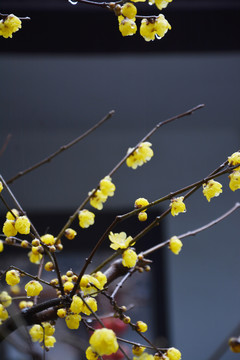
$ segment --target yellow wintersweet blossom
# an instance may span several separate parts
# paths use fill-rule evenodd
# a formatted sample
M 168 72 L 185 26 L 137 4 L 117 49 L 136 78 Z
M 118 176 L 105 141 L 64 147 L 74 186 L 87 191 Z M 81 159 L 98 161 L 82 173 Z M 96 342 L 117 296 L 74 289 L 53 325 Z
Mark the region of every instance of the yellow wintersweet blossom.
M 171 208 L 171 212 L 172 216 L 175 216 L 179 214 L 179 213 L 186 212 L 186 207 L 183 201 L 184 199 L 184 197 L 183 196 L 172 199 L 171 202 L 170 206 Z
M 19 215 L 19 211 L 16 209 L 11 209 L 11 211 L 8 211 L 6 215 L 6 219 L 11 220 L 15 220 Z
M 181 250 L 182 246 L 183 246 L 182 241 L 176 236 L 172 236 L 170 240 L 169 245 L 170 250 L 175 254 L 178 255 Z
M 137 10 L 136 6 L 131 3 L 127 2 L 122 6 L 121 11 L 121 12 L 123 16 L 128 18 L 129 19 L 135 19 L 137 12 Z
M 3 321 L 5 321 L 7 319 L 9 315 L 8 316 L 8 312 L 2 304 L 0 304 L 0 322 Z
M 234 166 L 239 164 L 240 166 L 240 152 L 238 151 L 239 152 L 235 152 L 229 157 L 228 158 L 228 164 Z M 238 167 L 233 170 L 235 171 L 239 171 L 240 169 L 240 167 Z
M 70 228 L 67 228 L 64 233 L 65 237 L 69 240 L 72 240 L 76 237 L 77 233 L 74 229 Z
M 203 184 L 203 193 L 209 203 L 212 197 L 216 197 L 220 195 L 221 192 L 222 194 L 222 185 L 218 182 L 212 179 L 205 184 Z
M 165 35 L 167 31 L 171 29 L 171 26 L 165 18 L 163 14 L 159 14 L 158 17 L 154 18 L 146 19 L 142 19 L 140 28 L 140 32 L 141 36 L 146 40 L 144 41 L 152 41 L 156 39 L 154 38 L 160 39 Z
M 51 335 L 53 335 L 55 331 L 55 327 L 49 323 L 47 322 L 43 322 L 41 325 L 37 324 L 33 325 L 29 331 L 29 333 L 33 342 L 42 342 L 44 339 L 44 345 L 47 347 L 53 347 L 56 340 L 54 336 Z
M 113 196 L 116 188 L 114 184 L 113 185 L 112 180 L 110 176 L 105 176 L 100 182 L 100 190 L 102 193 L 104 195 L 108 197 L 109 196 Z
M 34 254 L 31 250 L 28 254 L 29 260 L 30 262 L 35 264 L 39 264 L 43 256 L 43 255 L 39 253 L 38 254 Z
M 81 318 L 82 317 L 78 314 L 71 314 L 67 316 L 66 316 L 65 320 L 68 328 L 71 329 L 78 329 L 80 324 Z
M 101 190 L 97 190 L 94 195 L 93 194 L 90 198 L 90 205 L 95 208 L 99 210 L 102 210 L 103 206 L 103 203 L 105 203 L 107 199 L 107 196 L 103 194 Z M 89 196 L 90 195 L 96 190 L 91 190 L 93 191 L 89 192 Z
M 95 214 L 85 209 L 83 210 L 81 210 L 78 215 L 79 222 L 79 226 L 83 228 L 87 228 L 92 225 L 94 224 Z
M 18 216 L 15 222 L 15 229 L 21 234 L 29 234 L 30 232 L 31 223 L 30 223 L 29 219 L 25 216 Z
M 2 291 L 0 294 L 0 302 L 5 308 L 11 305 L 12 301 L 12 297 L 9 295 L 7 291 Z
M 27 296 L 38 296 L 43 289 L 42 285 L 40 284 L 41 283 L 35 280 L 32 280 L 26 284 L 25 287 L 25 291 L 27 292 Z
M 12 38 L 12 35 L 13 33 L 18 31 L 21 27 L 21 21 L 19 18 L 12 14 L 10 14 L 4 19 L 0 20 L 0 36 L 2 36 L 5 38 Z
M 136 326 L 136 330 L 140 332 L 146 332 L 148 328 L 147 324 L 145 322 L 141 321 L 137 321 Z
M 93 312 L 96 312 L 98 308 L 96 299 L 92 297 L 86 297 L 85 300 L 86 303 L 83 304 L 82 311 L 85 315 L 89 315 Z
M 17 235 L 17 229 L 16 231 L 14 224 L 15 226 L 15 224 L 14 220 L 6 220 L 3 225 L 2 232 L 3 230 L 4 235 L 7 235 L 5 236 L 9 237 Z
M 71 304 L 70 309 L 73 313 L 78 314 L 81 312 L 82 312 L 83 306 L 84 305 L 83 301 L 79 296 L 75 295 L 74 295 L 72 299 L 72 300 Z
M 1 239 L 0 241 L 0 251 L 1 253 L 4 249 L 3 241 Z
M 172 347 L 168 349 L 166 354 L 169 360 L 180 360 L 181 358 L 181 352 L 177 349 L 173 347 Z
M 235 171 L 229 175 L 229 177 L 230 181 L 229 186 L 232 191 L 237 191 L 235 190 L 240 189 L 240 171 Z
M 13 286 L 11 285 L 15 285 L 19 283 L 20 281 L 20 274 L 18 270 L 9 270 L 8 272 L 7 270 L 6 276 L 6 280 L 7 284 Z
M 125 232 L 117 233 L 110 232 L 109 236 L 109 240 L 110 240 L 112 244 L 111 243 L 110 247 L 115 250 L 122 249 L 126 249 L 129 245 L 133 238 L 130 236 L 127 237 L 126 233 Z M 135 244 L 130 244 L 133 245 Z
M 97 353 L 97 354 L 101 356 L 106 355 L 110 355 L 113 353 L 117 352 L 117 351 L 119 347 L 115 333 L 111 329 L 104 328 L 95 330 L 90 339 L 89 342 L 93 351 Z
M 152 158 L 154 154 L 152 149 L 151 148 L 152 144 L 149 142 L 142 142 L 138 147 L 131 155 L 129 155 L 126 161 L 127 166 L 132 168 L 135 169 L 139 166 L 141 166 Z M 130 148 L 128 150 L 128 154 L 134 149 Z
M 86 356 L 87 360 L 97 360 L 99 356 L 96 352 L 95 353 L 90 345 L 86 350 Z
M 128 267 L 130 268 L 135 266 L 138 258 L 136 253 L 133 249 L 129 248 L 123 252 L 122 257 L 122 262 L 123 266 Z
M 137 30 L 137 26 L 135 22 L 135 17 L 134 19 L 130 19 L 121 15 L 121 16 L 118 17 L 119 25 L 119 31 L 121 32 L 122 36 L 131 36 L 135 34 Z
M 155 4 L 159 10 L 163 10 L 162 9 L 167 7 L 170 2 L 172 2 L 172 0 L 149 0 L 149 3 L 150 5 Z
M 84 294 L 85 295 L 93 295 L 91 294 L 97 295 L 97 291 L 100 290 L 102 290 L 107 281 L 107 279 L 105 275 L 99 271 L 99 272 L 96 273 L 92 275 L 86 274 L 82 276 L 80 283 L 80 287 Z
M 44 244 L 49 245 L 50 245 L 50 246 L 55 244 L 55 239 L 53 235 L 49 234 L 44 234 L 46 235 L 41 236 L 41 240 Z
M 132 351 L 133 355 L 139 356 L 143 353 L 146 348 L 142 346 L 138 345 L 133 345 L 132 347 Z

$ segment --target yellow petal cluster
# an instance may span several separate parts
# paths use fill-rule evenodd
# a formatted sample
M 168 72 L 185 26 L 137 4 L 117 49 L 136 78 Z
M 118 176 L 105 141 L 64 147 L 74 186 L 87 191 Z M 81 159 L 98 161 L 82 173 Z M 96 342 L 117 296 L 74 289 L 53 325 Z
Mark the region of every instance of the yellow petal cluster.
M 73 330 L 74 328 L 74 330 L 78 329 L 80 324 L 81 318 L 82 317 L 78 314 L 71 314 L 67 316 L 66 316 L 65 320 L 68 328 Z
M 137 331 L 142 332 L 146 332 L 148 328 L 147 324 L 145 322 L 141 321 L 137 321 L 136 326 Z
M 170 2 L 172 2 L 172 0 L 149 0 L 149 3 L 150 5 L 155 4 L 159 10 L 163 10 L 162 9 L 167 7 Z
M 65 237 L 69 240 L 72 240 L 76 237 L 77 233 L 76 231 L 71 228 L 67 228 L 64 233 Z
M 235 190 L 240 189 L 240 171 L 232 171 L 234 172 L 229 175 L 230 183 L 229 181 L 229 186 L 232 191 L 237 191 Z
M 152 149 L 151 148 L 152 144 L 149 142 L 142 142 L 138 147 L 131 155 L 129 155 L 126 161 L 127 166 L 133 168 L 131 169 L 135 169 L 139 166 L 141 166 L 145 163 L 151 159 L 154 154 Z M 130 148 L 128 149 L 128 153 L 129 153 L 134 149 Z
M 173 347 L 172 347 L 168 349 L 166 354 L 169 360 L 180 360 L 181 358 L 181 352 L 177 349 Z
M 172 236 L 170 240 L 169 245 L 170 250 L 175 254 L 178 255 L 181 250 L 182 246 L 183 246 L 182 241 L 176 236 Z
M 9 295 L 7 291 L 2 291 L 0 294 L 0 302 L 5 308 L 11 305 L 12 301 L 12 297 Z
M 211 198 L 219 196 L 222 191 L 222 185 L 218 182 L 212 179 L 208 181 L 207 184 L 203 184 L 203 193 L 209 203 L 211 199 Z
M 159 17 L 147 19 L 142 19 L 140 28 L 140 32 L 141 36 L 146 40 L 144 41 L 152 41 L 156 39 L 154 38 L 160 39 L 165 35 L 167 31 L 171 29 L 171 27 L 167 20 L 165 18 L 163 14 L 161 14 L 157 16 Z
M 155 358 L 153 355 L 149 354 L 146 352 L 142 353 L 139 357 L 133 357 L 133 360 L 154 360 Z M 163 358 L 164 360 L 168 360 L 167 358 Z
M 239 164 L 240 166 L 240 152 L 238 151 L 239 152 L 235 152 L 229 157 L 228 158 L 228 163 L 230 166 L 234 166 Z M 233 169 L 236 170 L 240 170 L 240 168 L 236 167 L 238 168 Z
M 116 188 L 114 184 L 113 185 L 112 180 L 110 176 L 107 176 L 101 180 L 99 185 L 99 189 L 95 192 L 95 190 L 92 190 L 88 195 L 94 194 L 90 197 L 90 205 L 97 209 L 100 210 L 103 208 L 103 202 L 104 204 L 109 196 L 113 196 Z
M 83 210 L 81 210 L 78 215 L 79 222 L 79 226 L 83 228 L 87 228 L 92 225 L 94 224 L 95 214 L 85 209 Z
M 55 331 L 55 327 L 49 323 L 47 322 L 43 322 L 41 325 L 37 324 L 33 325 L 29 331 L 29 333 L 33 342 L 43 342 L 44 340 L 44 345 L 47 347 L 53 347 L 56 341 L 55 337 L 51 335 L 53 335 Z
M 42 285 L 37 281 L 36 280 L 32 280 L 26 284 L 25 287 L 25 291 L 27 292 L 27 296 L 38 296 L 43 289 Z
M 179 213 L 183 213 L 186 212 L 186 207 L 183 201 L 184 199 L 184 197 L 183 196 L 172 199 L 171 202 L 170 206 L 171 208 L 171 212 L 172 216 L 175 216 L 179 214 Z
M 90 295 L 95 294 L 96 296 L 96 293 L 98 290 L 102 290 L 107 281 L 107 279 L 105 275 L 99 271 L 100 272 L 95 273 L 91 275 L 87 274 L 83 275 L 80 282 L 80 287 L 83 292 L 84 295 Z
M 95 352 L 101 356 L 106 355 L 110 355 L 116 352 L 118 352 L 117 351 L 119 347 L 115 333 L 111 329 L 103 328 L 95 330 L 90 339 L 89 342 L 94 353 Z
M 7 284 L 12 286 L 18 284 L 20 281 L 20 275 L 19 271 L 15 270 L 8 270 L 6 274 L 6 279 L 5 277 Z
M 2 36 L 5 38 L 12 38 L 12 34 L 17 31 L 21 28 L 21 21 L 19 18 L 12 14 L 10 14 L 4 19 L 0 20 L 0 36 Z
M 5 321 L 8 317 L 8 315 L 9 317 L 8 312 L 2 304 L 0 302 L 0 323 L 1 325 L 1 321 Z
M 135 266 L 137 261 L 137 256 L 136 252 L 133 249 L 129 248 L 123 252 L 122 257 L 122 262 L 123 266 L 128 267 L 130 268 Z
M 109 236 L 109 240 L 111 241 L 110 247 L 115 250 L 122 249 L 126 249 L 129 245 L 133 238 L 130 236 L 127 237 L 127 236 L 125 232 L 117 233 L 110 232 Z

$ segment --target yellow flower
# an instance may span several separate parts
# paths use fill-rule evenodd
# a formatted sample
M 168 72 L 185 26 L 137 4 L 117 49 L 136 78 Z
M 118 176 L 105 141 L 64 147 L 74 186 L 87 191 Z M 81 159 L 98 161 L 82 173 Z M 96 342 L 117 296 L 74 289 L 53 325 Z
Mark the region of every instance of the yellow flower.
M 6 276 L 6 280 L 7 284 L 13 286 L 11 285 L 15 285 L 19 283 L 20 281 L 20 276 L 19 271 L 15 270 L 9 270 L 8 272 L 7 270 Z
M 0 182 L 0 193 L 1 193 L 3 189 L 3 185 L 1 181 Z
M 97 190 L 94 195 L 90 197 L 90 205 L 95 208 L 99 210 L 101 210 L 103 207 L 103 203 L 105 203 L 107 199 L 107 196 L 103 194 L 101 190 Z M 88 194 L 90 195 L 95 191 L 93 190 Z
M 71 304 L 70 309 L 73 313 L 78 314 L 81 312 L 82 312 L 83 307 L 84 303 L 82 299 L 79 296 L 75 295 L 74 295 L 72 299 L 72 300 Z
M 37 281 L 36 280 L 32 280 L 26 284 L 25 287 L 25 291 L 27 292 L 27 296 L 38 296 L 39 294 L 43 289 L 42 285 Z
M 160 39 L 165 35 L 167 31 L 171 29 L 171 27 L 167 20 L 165 19 L 164 15 L 160 14 L 157 18 L 146 19 L 142 19 L 140 28 L 140 32 L 141 36 L 146 40 L 144 41 L 153 41 L 155 38 Z
M 229 340 L 229 346 L 232 352 L 236 353 L 240 353 L 240 337 L 236 338 L 237 337 L 231 337 Z
M 240 171 L 235 171 L 229 175 L 229 177 L 230 181 L 229 186 L 232 191 L 236 191 L 234 190 L 240 189 Z
M 97 279 L 100 285 L 99 289 L 100 288 L 102 290 L 104 286 L 107 282 L 107 278 L 105 274 L 104 275 L 101 271 L 97 271 L 99 272 L 93 274 L 93 277 Z
M 142 332 L 146 332 L 148 328 L 147 324 L 145 322 L 141 321 L 137 321 L 136 326 L 137 326 L 136 330 L 137 328 L 137 331 Z
M 206 183 L 208 184 L 203 184 L 203 194 L 207 199 L 209 203 L 212 197 L 216 197 L 220 195 L 221 192 L 222 194 L 222 185 L 218 182 L 212 179 L 211 180 Z
M 85 295 L 89 295 L 94 294 L 99 290 L 97 289 L 102 290 L 103 288 L 103 287 L 100 283 L 95 277 L 91 275 L 85 274 L 81 279 L 80 283 L 80 287 L 84 294 Z
M 130 235 L 128 238 L 125 232 L 118 233 L 114 233 L 110 232 L 109 237 L 109 238 L 112 243 L 110 246 L 111 248 L 115 250 L 122 249 L 126 249 L 129 245 L 133 238 Z M 132 243 L 131 245 L 133 245 Z
M 21 21 L 19 18 L 12 14 L 11 14 L 7 16 L 6 19 L 0 21 L 0 35 L 4 37 L 4 38 L 8 38 L 8 37 L 12 38 L 12 34 L 17 31 L 21 28 Z
M 182 195 L 181 197 L 175 198 L 171 200 L 171 205 L 170 203 L 171 211 L 172 216 L 175 216 L 179 214 L 179 213 L 186 212 L 186 207 L 183 201 L 184 199 L 184 198 Z
M 89 315 L 93 312 L 96 312 L 98 308 L 96 299 L 91 297 L 87 297 L 86 299 L 85 297 L 85 302 L 86 300 L 87 306 L 84 302 L 83 305 L 82 312 L 87 315 Z M 88 307 L 89 305 L 90 309 Z
M 65 319 L 67 326 L 70 329 L 78 329 L 79 327 L 79 325 L 81 320 L 81 316 L 78 314 L 70 314 L 72 315 L 68 315 Z
M 151 159 L 154 154 L 152 149 L 151 148 L 152 144 L 149 142 L 142 142 L 138 147 L 131 155 L 129 155 L 126 161 L 127 166 L 132 168 L 135 169 L 139 166 L 141 166 L 145 163 Z M 129 154 L 132 150 L 132 148 L 130 148 L 129 147 L 128 152 Z
M 15 222 L 15 229 L 21 234 L 29 234 L 30 232 L 30 228 L 31 224 L 29 220 L 26 216 L 18 216 Z
M 63 285 L 64 291 L 67 293 L 71 293 L 69 292 L 73 289 L 74 285 L 71 281 L 66 281 Z
M 67 312 L 65 308 L 61 308 L 57 310 L 57 313 L 58 317 L 62 318 L 66 317 L 66 314 Z
M 11 211 L 8 211 L 6 215 L 6 218 L 9 220 L 15 220 L 19 215 L 19 211 L 16 209 L 11 209 Z
M 8 312 L 2 304 L 0 304 L 0 321 L 5 321 L 8 317 Z
M 77 233 L 76 231 L 70 228 L 67 228 L 64 233 L 65 237 L 69 240 L 72 240 L 76 237 Z
M 232 166 L 234 166 L 240 164 L 240 153 L 239 151 L 234 153 L 229 157 L 228 158 L 228 164 Z M 234 171 L 239 170 L 240 170 L 240 167 L 238 167 L 234 169 Z
M 41 260 L 43 255 L 39 253 L 40 254 L 34 254 L 31 250 L 28 254 L 29 259 L 31 263 L 38 264 L 39 264 Z
M 122 6 L 121 11 L 122 15 L 127 18 L 130 19 L 135 19 L 136 13 L 137 15 L 137 10 L 136 6 L 131 3 L 127 2 Z
M 37 324 L 33 325 L 29 331 L 29 333 L 33 342 L 37 342 L 37 341 L 41 342 L 43 339 L 43 329 L 41 325 Z
M 98 358 L 98 354 L 95 352 L 93 350 L 91 346 L 89 346 L 86 350 L 86 356 L 87 360 L 97 360 Z
M 149 4 L 151 5 L 155 3 L 155 4 L 159 10 L 163 10 L 161 9 L 166 8 L 169 3 L 173 1 L 171 0 L 149 0 Z
M 170 240 L 169 245 L 170 250 L 175 254 L 178 255 L 181 250 L 182 246 L 183 246 L 182 241 L 176 236 L 172 236 Z
M 94 352 L 101 356 L 104 355 L 110 355 L 113 353 L 117 352 L 117 351 L 119 347 L 115 333 L 111 329 L 103 328 L 95 330 L 91 337 L 89 341 L 92 348 Z
M 120 16 L 118 17 L 119 25 L 119 31 L 121 32 L 122 36 L 131 36 L 135 34 L 137 30 L 137 25 L 136 27 L 135 19 L 129 19 L 126 17 Z
M 44 341 L 44 345 L 49 348 L 50 347 L 54 347 L 54 345 L 56 341 L 55 337 L 53 336 L 45 336 Z
M 139 356 L 144 352 L 145 348 L 145 347 L 138 345 L 133 345 L 132 350 L 133 355 Z
M 7 291 L 2 291 L 0 294 L 0 302 L 5 308 L 11 305 L 12 301 L 12 297 L 9 295 Z
M 83 228 L 88 228 L 89 226 L 94 224 L 95 214 L 85 209 L 80 211 L 78 216 L 79 220 L 79 226 Z
M 177 349 L 173 347 L 171 349 L 170 347 L 167 351 L 167 354 L 166 355 L 168 356 L 169 360 L 180 360 L 181 358 L 181 352 Z
M 136 265 L 137 259 L 137 255 L 135 251 L 130 248 L 126 250 L 125 250 L 122 255 L 122 262 L 123 266 L 128 267 L 134 267 Z
M 3 225 L 3 229 L 2 230 L 5 236 L 9 237 L 17 235 L 17 230 L 15 229 L 14 222 L 15 224 L 14 220 L 6 220 Z
M 44 244 L 49 245 L 50 245 L 50 246 L 55 244 L 55 239 L 53 235 L 49 234 L 44 234 L 46 235 L 41 236 L 41 240 Z
M 1 253 L 4 249 L 3 241 L 1 239 L 0 241 L 0 251 Z
M 148 205 L 149 203 L 147 199 L 143 198 L 138 198 L 137 200 L 136 198 L 135 204 L 135 208 L 139 209 L 140 208 Z M 143 210 L 143 211 L 147 211 L 145 210 L 147 209 Z
M 114 184 L 113 184 L 111 179 L 110 176 L 106 176 L 105 178 L 100 181 L 100 191 L 101 191 L 103 195 L 108 196 L 113 196 L 116 188 Z

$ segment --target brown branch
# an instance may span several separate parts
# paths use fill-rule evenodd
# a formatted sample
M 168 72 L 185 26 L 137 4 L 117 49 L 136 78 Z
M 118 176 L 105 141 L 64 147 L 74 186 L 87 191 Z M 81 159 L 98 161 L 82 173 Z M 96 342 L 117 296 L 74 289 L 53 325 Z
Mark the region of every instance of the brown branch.
M 185 233 L 178 236 L 176 236 L 180 239 L 182 239 L 190 236 L 194 236 L 199 233 L 217 224 L 222 221 L 229 216 L 240 207 L 240 203 L 238 201 L 234 206 L 222 215 L 209 223 L 201 227 L 191 231 L 189 231 Z M 144 256 L 148 255 L 158 250 L 166 245 L 170 242 L 170 239 L 169 239 L 164 242 L 157 245 L 141 253 Z
M 80 141 L 90 134 L 107 120 L 114 114 L 114 110 L 112 110 L 103 118 L 96 124 L 81 135 L 69 143 L 60 147 L 59 149 L 44 159 L 30 167 L 22 171 L 21 171 L 16 175 L 7 181 L 7 184 L 13 183 L 16 180 L 26 174 L 36 169 L 46 163 L 50 162 L 51 160 L 62 152 L 66 150 L 67 150 Z

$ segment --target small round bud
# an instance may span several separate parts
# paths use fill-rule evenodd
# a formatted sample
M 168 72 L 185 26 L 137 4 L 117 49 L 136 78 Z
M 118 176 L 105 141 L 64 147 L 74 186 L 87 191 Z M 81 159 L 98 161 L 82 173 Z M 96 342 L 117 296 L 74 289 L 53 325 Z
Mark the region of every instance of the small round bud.
M 68 277 L 72 277 L 73 276 L 73 272 L 74 271 L 70 270 L 66 272 L 66 276 Z
M 58 309 L 57 312 L 58 317 L 63 318 L 65 318 L 67 313 L 66 309 L 64 308 L 60 308 L 62 309 Z
M 63 245 L 62 244 L 58 244 L 57 243 L 56 248 L 58 251 L 62 251 L 63 249 Z
M 123 321 L 125 324 L 129 324 L 131 322 L 131 318 L 129 316 L 125 316 L 123 317 Z
M 144 268 L 145 271 L 147 272 L 151 271 L 151 267 L 148 265 L 147 264 Z
M 77 233 L 76 231 L 70 228 L 67 228 L 64 233 L 65 237 L 69 240 L 72 240 L 76 237 Z
M 15 243 L 15 239 L 11 237 L 6 237 L 5 240 L 6 244 L 7 244 L 11 245 Z
M 67 282 L 69 280 L 67 275 L 65 274 L 66 275 L 62 275 L 61 278 L 63 282 Z
M 143 254 L 139 254 L 138 256 L 138 260 L 142 261 L 144 258 Z
M 126 312 L 127 311 L 127 307 L 125 306 L 121 306 L 120 309 L 122 312 Z
M 33 239 L 32 242 L 32 246 L 36 247 L 40 245 L 40 241 L 37 239 Z
M 37 247 L 38 252 L 39 254 L 43 254 L 44 253 L 44 249 L 41 245 Z
M 138 215 L 138 217 L 139 221 L 143 222 L 146 221 L 148 216 L 146 212 L 140 212 Z
M 117 16 L 120 16 L 121 14 L 121 7 L 118 3 L 114 8 L 114 11 Z
M 55 278 L 50 281 L 50 285 L 55 286 L 59 284 L 57 283 L 59 283 L 57 278 Z
M 52 254 L 53 253 L 56 251 L 56 247 L 54 245 L 50 245 L 52 246 L 49 246 L 49 250 Z
M 44 267 L 45 270 L 48 271 L 52 271 L 54 268 L 54 264 L 50 261 L 51 262 L 47 262 Z
M 21 243 L 21 247 L 24 248 L 28 248 L 29 244 L 27 240 L 23 240 Z
M 236 353 L 240 353 L 240 337 L 238 338 L 233 337 L 229 339 L 229 346 L 232 352 Z
M 133 355 L 139 356 L 144 352 L 145 348 L 145 347 L 138 345 L 133 345 L 132 350 Z
M 72 277 L 72 281 L 75 282 L 77 281 L 78 277 L 77 275 L 73 275 Z
M 143 267 L 137 267 L 137 269 L 139 273 L 143 273 L 144 271 Z

